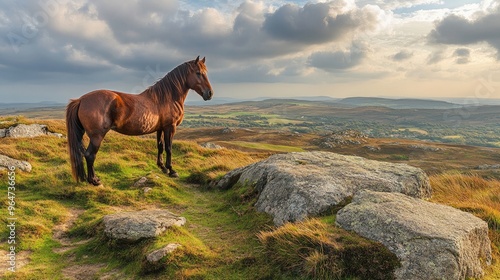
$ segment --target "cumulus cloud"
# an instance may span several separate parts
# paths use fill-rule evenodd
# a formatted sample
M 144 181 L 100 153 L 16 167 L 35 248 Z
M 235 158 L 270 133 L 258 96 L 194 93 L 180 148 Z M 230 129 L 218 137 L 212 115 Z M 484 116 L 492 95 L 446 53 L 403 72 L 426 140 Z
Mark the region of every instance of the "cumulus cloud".
M 273 37 L 289 41 L 307 43 L 322 43 L 337 40 L 356 31 L 360 31 L 373 30 L 377 25 L 378 21 L 377 14 L 372 11 L 369 7 L 360 9 L 356 8 L 346 11 L 335 2 L 328 2 L 324 3 L 306 4 L 303 8 L 293 4 L 287 4 L 279 8 L 273 13 L 267 15 L 262 28 Z
M 403 61 L 408 59 L 412 57 L 414 53 L 407 50 L 402 50 L 397 53 L 391 56 L 391 59 L 395 61 Z
M 364 47 L 354 44 L 350 49 L 345 51 L 323 52 L 318 52 L 314 53 L 310 56 L 308 60 L 308 64 L 312 67 L 318 68 L 330 72 L 335 72 L 349 69 L 359 65 L 366 56 L 367 51 Z
M 285 4 L 281 1 L 245 1 L 236 6 L 234 2 L 223 9 L 217 8 L 222 4 L 190 4 L 186 1 L 132 0 L 125 5 L 117 0 L 101 1 L 79 0 L 28 0 L 15 2 L 9 1 L 0 3 L 0 33 L 5 35 L 0 40 L 0 80 L 11 83 L 27 80 L 58 80 L 63 74 L 65 80 L 83 84 L 109 80 L 128 81 L 136 78 L 141 79 L 149 69 L 160 69 L 166 72 L 182 62 L 194 58 L 198 55 L 207 56 L 213 82 L 270 82 L 308 76 L 315 68 L 330 71 L 338 71 L 352 68 L 361 63 L 366 54 L 365 49 L 352 47 L 346 50 L 337 50 L 342 46 L 346 46 L 380 26 L 385 12 L 376 6 L 358 5 L 355 1 L 333 0 L 328 2 L 304 4 L 304 6 Z M 318 52 L 319 48 L 332 50 L 334 44 L 336 49 L 329 52 Z
M 436 44 L 445 44 L 464 45 L 482 42 L 486 42 L 497 50 L 497 59 L 500 60 L 500 34 L 499 30 L 500 22 L 500 7 L 497 7 L 494 11 L 486 14 L 483 14 L 474 20 L 470 20 L 453 14 L 446 17 L 442 20 L 436 23 L 435 28 L 429 33 L 428 38 L 429 42 Z

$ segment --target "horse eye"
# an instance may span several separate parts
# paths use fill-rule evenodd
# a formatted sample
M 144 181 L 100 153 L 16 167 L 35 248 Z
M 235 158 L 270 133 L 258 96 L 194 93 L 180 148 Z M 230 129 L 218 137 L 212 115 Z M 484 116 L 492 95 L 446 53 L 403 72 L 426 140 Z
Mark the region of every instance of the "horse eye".
M 202 74 L 200 72 L 196 72 L 196 75 L 199 76 Z

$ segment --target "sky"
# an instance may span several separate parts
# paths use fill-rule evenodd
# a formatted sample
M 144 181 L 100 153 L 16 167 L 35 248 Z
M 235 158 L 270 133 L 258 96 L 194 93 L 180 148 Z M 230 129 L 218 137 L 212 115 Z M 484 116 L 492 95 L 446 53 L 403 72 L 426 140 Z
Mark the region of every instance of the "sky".
M 213 97 L 230 97 L 234 98 L 328 96 L 334 98 L 360 96 L 402 98 L 465 98 L 500 98 L 500 0 L 358 0 L 309 1 L 147 0 L 113 0 L 99 1 L 77 0 L 2 0 L 0 6 L 0 103 L 52 101 L 65 102 L 96 89 L 109 89 L 138 94 L 176 66 L 199 56 L 205 57 L 209 77 L 215 93 Z M 192 93 L 187 97 L 194 100 L 200 97 Z

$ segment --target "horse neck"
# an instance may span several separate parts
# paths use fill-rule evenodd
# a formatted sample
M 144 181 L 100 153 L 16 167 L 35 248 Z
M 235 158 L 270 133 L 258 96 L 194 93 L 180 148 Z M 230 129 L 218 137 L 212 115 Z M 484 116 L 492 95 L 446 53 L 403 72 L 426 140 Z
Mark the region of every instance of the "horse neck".
M 188 93 L 189 89 L 186 82 L 184 76 L 180 72 L 181 70 L 176 68 L 170 72 L 163 78 L 145 91 L 142 93 L 147 95 L 161 104 L 176 104 L 179 106 L 184 107 L 184 103 Z

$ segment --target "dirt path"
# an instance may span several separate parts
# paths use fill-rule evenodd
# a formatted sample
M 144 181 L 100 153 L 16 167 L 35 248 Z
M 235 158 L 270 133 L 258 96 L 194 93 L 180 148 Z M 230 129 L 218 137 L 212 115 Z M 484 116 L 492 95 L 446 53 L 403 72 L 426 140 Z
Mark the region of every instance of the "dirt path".
M 8 249 L 10 245 L 6 243 L 0 243 L 0 278 L 7 273 L 8 273 L 9 269 L 11 266 L 9 262 L 10 261 L 10 257 L 8 256 L 9 252 L 3 249 Z M 30 251 L 22 251 L 15 254 L 15 271 L 16 271 L 28 264 L 31 261 L 30 256 L 33 253 Z
M 74 224 L 77 219 L 84 211 L 83 209 L 77 209 L 73 208 L 69 210 L 69 215 L 67 219 L 63 223 L 59 224 L 54 227 L 53 239 L 58 242 L 63 246 L 58 248 L 53 249 L 54 253 L 62 254 L 72 249 L 77 247 L 79 245 L 84 244 L 88 240 L 84 240 L 79 242 L 74 242 L 69 238 L 68 238 L 67 234 L 69 230 Z

